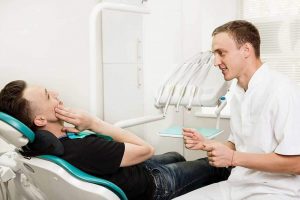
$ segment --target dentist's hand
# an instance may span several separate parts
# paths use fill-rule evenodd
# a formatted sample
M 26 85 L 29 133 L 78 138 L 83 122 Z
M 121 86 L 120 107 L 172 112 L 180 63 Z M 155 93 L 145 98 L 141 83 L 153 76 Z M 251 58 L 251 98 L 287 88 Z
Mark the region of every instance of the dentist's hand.
M 203 136 L 194 129 L 190 128 L 183 128 L 183 137 L 186 148 L 193 150 L 203 150 L 201 149 L 205 146 L 202 144 L 207 141 Z
M 98 118 L 92 116 L 85 112 L 68 108 L 65 107 L 61 105 L 60 105 L 55 108 L 55 113 L 57 118 L 62 120 L 75 126 L 73 127 L 65 127 L 64 126 L 63 131 L 72 132 L 78 132 L 89 129 L 92 129 L 93 124 L 97 122 Z
M 202 150 L 207 151 L 208 161 L 209 159 L 209 164 L 216 167 L 225 167 L 232 166 L 232 163 L 234 154 L 234 150 L 231 149 L 227 146 L 219 142 L 209 142 L 211 143 L 206 143 L 202 144 L 205 146 L 202 149 Z

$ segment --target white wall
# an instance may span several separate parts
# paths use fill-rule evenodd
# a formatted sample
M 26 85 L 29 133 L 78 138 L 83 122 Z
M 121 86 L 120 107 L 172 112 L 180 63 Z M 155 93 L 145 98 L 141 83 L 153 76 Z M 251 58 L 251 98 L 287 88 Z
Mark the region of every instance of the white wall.
M 88 31 L 88 21 L 89 13 L 96 1 L 77 0 L 77 1 L 68 0 L 62 1 L 57 0 L 45 1 L 30 0 L 26 1 L 22 1 L 0 0 L 0 86 L 1 88 L 9 81 L 17 79 L 25 79 L 30 83 L 41 84 L 58 91 L 63 99 L 70 105 L 84 108 L 88 108 L 88 86 L 89 74 L 88 70 L 89 62 Z

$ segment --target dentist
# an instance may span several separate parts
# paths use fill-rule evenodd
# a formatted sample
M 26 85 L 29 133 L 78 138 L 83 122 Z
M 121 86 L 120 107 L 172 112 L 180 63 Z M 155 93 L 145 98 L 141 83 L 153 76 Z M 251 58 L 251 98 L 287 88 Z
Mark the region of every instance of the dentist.
M 183 130 L 186 148 L 206 151 L 210 165 L 217 167 L 234 167 L 228 180 L 210 185 L 197 190 L 178 198 L 179 199 L 205 199 L 228 200 L 255 199 L 275 199 L 293 200 L 300 199 L 300 119 L 299 115 L 300 107 L 300 100 L 299 87 L 285 76 L 271 69 L 267 64 L 262 62 L 260 58 L 260 37 L 257 28 L 249 22 L 241 20 L 237 20 L 226 23 L 213 31 L 212 51 L 215 57 L 215 66 L 219 67 L 223 74 L 225 80 L 237 79 L 237 84 L 232 91 L 231 110 L 231 133 L 227 141 L 223 143 L 206 139 L 194 130 L 188 128 Z

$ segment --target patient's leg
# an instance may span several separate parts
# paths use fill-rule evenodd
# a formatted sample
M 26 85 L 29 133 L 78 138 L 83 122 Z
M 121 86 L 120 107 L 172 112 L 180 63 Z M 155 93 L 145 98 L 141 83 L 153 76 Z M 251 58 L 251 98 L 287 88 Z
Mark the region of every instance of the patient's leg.
M 172 172 L 174 184 L 175 185 L 174 192 L 175 196 L 178 196 L 210 184 L 222 181 L 227 180 L 230 174 L 231 169 L 225 168 L 220 168 L 214 167 L 210 165 L 207 158 L 203 158 L 194 161 L 190 161 L 171 164 L 164 166 L 171 172 Z
M 185 161 L 185 158 L 180 154 L 176 152 L 167 152 L 169 153 L 165 153 L 160 155 L 156 155 L 149 159 L 151 162 L 155 162 L 155 163 L 164 165 L 173 163 Z
M 218 168 L 211 166 L 206 158 L 202 158 L 194 161 L 187 161 L 179 162 L 168 164 L 163 165 L 151 166 L 150 171 L 153 176 L 155 181 L 156 189 L 154 193 L 154 199 L 160 199 L 168 200 L 181 195 L 210 184 L 216 182 L 222 181 L 227 179 L 230 173 L 230 169 L 226 168 Z

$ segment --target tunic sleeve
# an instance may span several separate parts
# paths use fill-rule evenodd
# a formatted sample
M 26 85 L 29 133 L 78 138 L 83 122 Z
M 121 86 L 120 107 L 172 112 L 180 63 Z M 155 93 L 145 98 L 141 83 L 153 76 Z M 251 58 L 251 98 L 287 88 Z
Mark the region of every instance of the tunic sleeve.
M 292 87 L 283 91 L 278 91 L 277 99 L 274 104 L 274 128 L 275 136 L 279 144 L 278 145 L 275 150 L 275 153 L 286 155 L 300 155 L 300 115 L 299 117 L 300 109 L 300 95 L 299 88 Z

